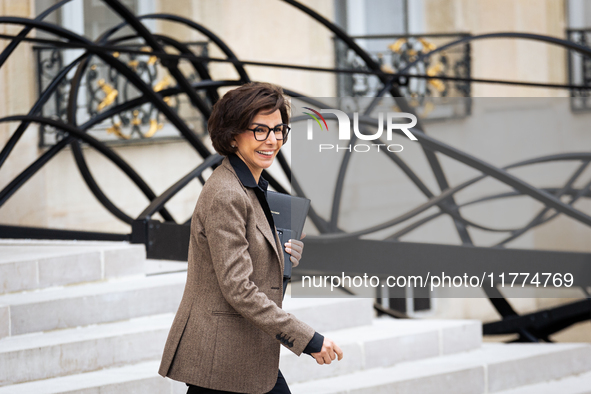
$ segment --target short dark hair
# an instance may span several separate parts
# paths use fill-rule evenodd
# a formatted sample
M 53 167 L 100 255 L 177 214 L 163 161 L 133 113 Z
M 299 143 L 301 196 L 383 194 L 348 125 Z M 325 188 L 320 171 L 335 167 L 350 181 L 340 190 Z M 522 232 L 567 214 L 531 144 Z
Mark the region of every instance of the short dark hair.
M 281 87 L 269 83 L 257 82 L 250 82 L 228 92 L 214 105 L 208 123 L 208 131 L 212 141 L 214 149 L 221 155 L 226 156 L 236 152 L 237 148 L 231 146 L 234 136 L 243 133 L 251 124 L 255 116 L 261 111 L 265 114 L 271 114 L 277 110 L 281 112 L 282 123 L 289 124 L 289 103 Z M 282 142 L 287 143 L 287 136 Z

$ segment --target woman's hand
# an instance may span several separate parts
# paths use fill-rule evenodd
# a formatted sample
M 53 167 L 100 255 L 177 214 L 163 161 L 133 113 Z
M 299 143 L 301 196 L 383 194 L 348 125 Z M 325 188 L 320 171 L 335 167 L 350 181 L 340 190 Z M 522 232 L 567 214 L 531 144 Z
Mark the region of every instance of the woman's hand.
M 285 251 L 291 255 L 290 260 L 294 268 L 298 266 L 302 255 L 304 244 L 303 242 L 298 240 L 291 239 L 284 244 L 285 248 Z M 300 239 L 302 239 L 306 236 L 306 232 L 302 232 L 302 235 Z
M 316 360 L 319 365 L 330 364 L 338 356 L 339 362 L 343 357 L 343 353 L 341 349 L 331 340 L 325 337 L 322 348 L 320 352 L 311 354 Z

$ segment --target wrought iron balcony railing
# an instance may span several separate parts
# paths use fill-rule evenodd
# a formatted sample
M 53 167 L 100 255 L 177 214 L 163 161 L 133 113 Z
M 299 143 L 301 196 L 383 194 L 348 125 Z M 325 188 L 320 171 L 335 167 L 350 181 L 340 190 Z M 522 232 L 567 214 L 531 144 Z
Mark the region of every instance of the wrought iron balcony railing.
M 471 78 L 471 50 L 470 43 L 452 47 L 433 56 L 421 57 L 425 54 L 443 45 L 470 35 L 462 33 L 452 34 L 389 35 L 351 36 L 379 65 L 383 72 L 433 77 L 437 76 L 467 79 Z M 437 108 L 430 98 L 463 97 L 471 97 L 471 85 L 469 81 L 456 81 L 441 79 L 400 77 L 400 92 L 407 98 L 409 102 L 425 120 L 460 118 L 471 114 L 471 100 L 462 100 L 465 104 L 458 106 L 458 100 L 444 104 L 445 100 L 437 99 Z M 384 86 L 377 76 L 366 74 L 339 74 L 338 79 L 338 97 L 375 97 Z M 335 44 L 337 68 L 366 70 L 365 62 L 340 40 L 336 39 Z
M 77 124 L 81 124 L 114 106 L 126 103 L 140 96 L 140 92 L 114 69 L 96 57 L 92 57 L 82 76 L 80 84 L 76 86 L 77 94 L 75 115 Z M 164 116 L 149 102 L 115 114 L 88 130 L 92 136 L 110 145 L 125 144 L 152 141 L 166 141 L 182 139 L 177 131 L 166 122 Z M 58 74 L 73 60 L 81 54 L 81 50 L 44 46 L 34 46 L 34 51 L 37 64 L 37 87 L 39 97 L 43 93 Z M 143 80 L 157 92 L 177 84 L 156 56 L 142 55 L 131 53 L 114 53 L 114 56 L 122 60 Z M 71 88 L 72 74 L 62 80 L 50 99 L 41 109 L 41 116 L 58 119 L 67 122 Z M 165 102 L 176 112 L 182 114 L 184 119 L 188 120 L 188 124 L 199 136 L 206 133 L 206 121 L 200 112 L 196 111 L 185 96 L 165 97 Z M 63 132 L 46 125 L 39 125 L 39 147 L 52 146 L 63 137 Z M 192 42 L 183 44 L 196 56 L 208 56 L 207 42 Z M 186 66 L 188 82 L 195 82 L 202 79 L 194 70 Z M 129 49 L 144 50 L 140 45 L 129 45 Z M 204 92 L 199 94 L 206 100 L 208 95 Z M 208 68 L 205 63 L 202 67 Z M 183 64 L 178 65 L 183 69 Z
M 591 57 L 589 57 L 574 51 L 568 51 L 569 84 L 574 85 L 587 86 L 591 86 Z M 579 90 L 570 90 L 571 100 L 571 109 L 575 112 L 580 112 L 591 111 L 591 96 L 589 88 Z M 584 46 L 591 47 L 591 28 L 587 29 L 567 29 L 567 36 L 568 40 Z

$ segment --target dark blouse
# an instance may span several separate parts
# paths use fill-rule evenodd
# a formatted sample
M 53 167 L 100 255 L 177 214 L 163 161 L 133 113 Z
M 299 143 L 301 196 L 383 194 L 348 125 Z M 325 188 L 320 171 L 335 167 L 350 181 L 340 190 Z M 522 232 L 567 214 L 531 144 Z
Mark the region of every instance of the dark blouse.
M 276 231 L 273 218 L 267 200 L 268 181 L 261 176 L 260 176 L 258 184 L 255 181 L 254 177 L 247 165 L 243 162 L 241 158 L 234 154 L 228 156 L 230 163 L 231 164 L 243 186 L 249 188 L 253 189 L 265 214 L 272 232 Z M 315 332 L 314 336 L 303 351 L 303 352 L 308 354 L 320 352 L 322 348 L 324 338 L 320 333 Z M 283 283 L 284 289 L 287 285 L 288 279 L 284 279 Z M 291 262 L 287 261 L 286 264 Z

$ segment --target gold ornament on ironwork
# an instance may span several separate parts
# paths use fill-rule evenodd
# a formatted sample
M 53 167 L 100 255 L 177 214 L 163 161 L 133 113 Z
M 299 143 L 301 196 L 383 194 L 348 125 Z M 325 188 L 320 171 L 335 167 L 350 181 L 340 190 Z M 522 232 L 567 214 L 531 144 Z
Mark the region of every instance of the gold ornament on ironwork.
M 100 111 L 113 103 L 118 95 L 118 91 L 112 86 L 106 83 L 104 79 L 98 79 L 97 84 L 105 94 L 105 98 L 100 102 L 97 108 L 97 111 Z
M 153 137 L 156 132 L 163 128 L 163 124 L 162 123 L 158 123 L 156 119 L 150 119 L 150 126 L 147 132 L 144 136 L 145 138 L 149 138 Z
M 409 56 L 409 61 L 415 61 L 418 55 L 425 54 L 434 50 L 438 47 L 437 46 L 423 38 L 416 39 L 421 43 L 422 49 L 418 51 L 411 47 L 406 51 Z M 445 68 L 439 57 L 437 61 L 427 69 L 426 74 L 432 77 L 437 76 Z M 391 51 L 398 54 L 401 54 L 403 45 L 408 43 L 408 38 L 400 38 L 394 43 L 388 46 Z M 430 78 L 427 83 L 439 92 L 443 92 L 445 90 L 445 86 L 442 80 Z
M 150 119 L 149 123 L 149 127 L 148 131 L 144 134 L 143 133 L 143 137 L 148 138 L 149 138 L 153 137 L 156 133 L 158 131 L 163 128 L 163 124 L 161 123 L 159 124 L 156 119 Z M 131 120 L 131 124 L 134 126 L 138 127 L 142 125 L 142 120 L 140 116 L 140 112 L 138 110 L 134 110 L 133 113 L 134 118 Z
M 156 92 L 158 92 L 170 86 L 172 81 L 170 75 L 166 75 L 164 78 L 155 84 L 153 90 Z
M 172 82 L 170 75 L 166 75 L 163 79 L 156 83 L 153 88 L 154 91 L 157 92 L 161 91 L 170 86 Z M 169 105 L 171 105 L 171 99 L 170 97 L 166 97 L 162 99 L 164 100 L 163 101 Z
M 147 61 L 147 65 L 149 65 L 151 66 L 155 64 L 157 60 L 157 58 L 158 57 L 151 55 Z M 148 52 L 151 53 L 153 49 L 147 46 L 145 46 L 141 48 L 140 51 L 144 52 Z
M 438 62 L 428 68 L 427 71 L 427 75 L 432 77 L 437 76 L 442 70 L 443 72 L 444 65 L 440 62 Z M 429 84 L 433 86 L 438 92 L 442 92 L 445 90 L 445 86 L 443 82 L 441 80 L 437 79 L 429 79 Z
M 133 113 L 133 117 L 135 117 L 131 120 L 131 124 L 135 126 L 139 126 L 142 124 L 142 120 L 141 119 L 139 116 L 139 112 L 138 110 L 134 110 Z
M 128 140 L 130 139 L 130 135 L 125 135 L 121 130 L 121 122 L 117 122 L 107 129 L 107 133 L 111 134 L 115 134 L 117 137 Z
M 139 64 L 139 61 L 137 59 L 133 59 L 133 60 L 128 61 L 127 65 L 132 68 L 133 71 L 136 71 Z
M 383 61 L 383 55 L 382 53 L 378 53 L 378 58 L 380 66 L 380 70 L 383 72 L 391 74 L 395 74 L 395 70 L 388 64 Z

